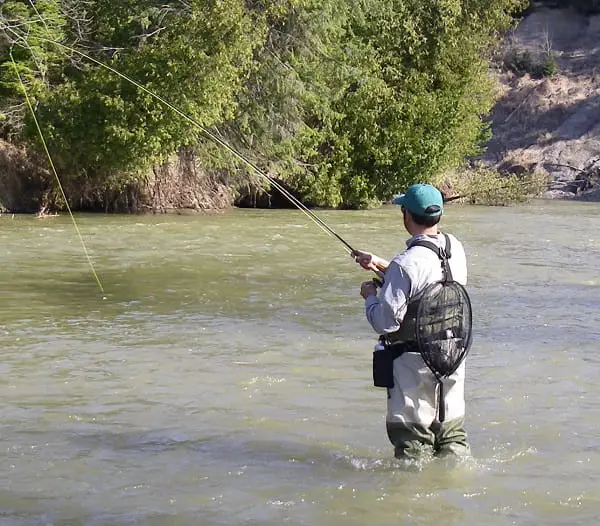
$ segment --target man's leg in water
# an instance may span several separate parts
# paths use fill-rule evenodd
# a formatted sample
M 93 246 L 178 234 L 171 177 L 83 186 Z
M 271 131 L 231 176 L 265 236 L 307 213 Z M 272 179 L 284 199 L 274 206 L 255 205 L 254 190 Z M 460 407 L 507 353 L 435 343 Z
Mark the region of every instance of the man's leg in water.
M 435 421 L 431 428 L 435 436 L 434 454 L 438 457 L 445 457 L 449 456 L 462 457 L 466 457 L 470 455 L 470 448 L 467 439 L 467 434 L 464 428 L 464 418 L 459 418 L 441 423 Z
M 387 422 L 386 425 L 388 437 L 394 448 L 395 457 L 399 459 L 411 459 L 416 460 L 432 453 L 435 441 L 435 436 L 433 432 L 424 426 L 417 424 L 408 424 L 391 422 Z

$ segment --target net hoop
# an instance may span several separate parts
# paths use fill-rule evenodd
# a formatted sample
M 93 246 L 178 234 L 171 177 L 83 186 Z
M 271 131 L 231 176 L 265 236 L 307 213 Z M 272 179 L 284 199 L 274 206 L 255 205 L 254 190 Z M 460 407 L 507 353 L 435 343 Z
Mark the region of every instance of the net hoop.
M 472 342 L 472 307 L 468 293 L 463 285 L 454 281 L 443 281 L 434 283 L 426 287 L 419 301 L 416 319 L 416 338 L 419 352 L 425 363 L 438 379 L 449 377 L 458 369 L 468 355 Z

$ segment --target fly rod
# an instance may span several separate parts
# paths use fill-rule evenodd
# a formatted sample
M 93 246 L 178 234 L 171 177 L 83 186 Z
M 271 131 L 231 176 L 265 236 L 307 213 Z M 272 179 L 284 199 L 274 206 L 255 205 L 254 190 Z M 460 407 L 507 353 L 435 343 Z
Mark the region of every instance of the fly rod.
M 264 172 L 253 162 L 222 139 L 170 102 L 125 74 L 107 65 L 83 52 L 54 40 L 38 37 L 39 40 L 53 44 L 66 50 L 77 54 L 117 75 L 163 104 L 194 126 L 198 128 L 206 138 L 225 149 L 257 175 L 265 180 L 317 225 L 323 231 L 343 244 L 350 255 L 354 255 L 357 251 L 322 219 L 305 205 L 275 179 Z

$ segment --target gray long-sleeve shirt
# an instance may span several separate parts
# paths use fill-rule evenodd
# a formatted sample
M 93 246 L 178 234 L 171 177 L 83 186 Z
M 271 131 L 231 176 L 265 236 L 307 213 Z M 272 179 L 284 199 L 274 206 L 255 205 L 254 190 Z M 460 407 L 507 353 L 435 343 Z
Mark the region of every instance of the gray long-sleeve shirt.
M 440 259 L 433 251 L 425 247 L 416 246 L 411 248 L 412 244 L 418 240 L 425 240 L 430 241 L 441 247 L 445 247 L 445 238 L 441 233 L 436 236 L 417 235 L 411 238 L 406 242 L 408 249 L 394 257 L 385 273 L 384 283 L 377 296 L 370 296 L 365 299 L 366 316 L 373 329 L 379 334 L 389 333 L 398 330 L 406 312 L 408 303 L 417 299 L 426 287 L 430 284 L 441 280 L 443 275 Z M 467 270 L 466 257 L 462 243 L 456 239 L 453 235 L 449 235 L 451 246 L 451 256 L 449 262 L 454 280 L 463 285 L 467 283 Z

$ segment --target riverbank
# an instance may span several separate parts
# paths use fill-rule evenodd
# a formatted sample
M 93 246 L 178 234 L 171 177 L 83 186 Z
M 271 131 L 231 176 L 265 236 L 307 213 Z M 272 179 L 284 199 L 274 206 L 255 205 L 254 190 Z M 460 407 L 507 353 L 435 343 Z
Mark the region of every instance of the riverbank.
M 156 165 L 142 177 L 132 178 L 130 182 L 112 190 L 100 190 L 93 180 L 82 178 L 74 180 L 61 177 L 65 192 L 74 210 L 97 212 L 114 212 L 178 214 L 224 210 L 232 207 L 235 200 L 234 191 L 221 176 L 219 172 L 203 170 L 193 152 L 182 149 L 177 155 L 161 165 Z M 48 158 L 0 139 L 0 213 L 35 213 L 44 218 L 58 209 L 64 209 L 64 202 L 53 173 L 47 168 Z
M 595 73 L 600 67 L 600 15 L 586 16 L 570 10 L 539 7 L 531 11 L 506 39 L 497 58 L 493 72 L 498 88 L 498 100 L 490 117 L 493 136 L 487 144 L 485 154 L 476 160 L 492 172 L 518 177 L 533 173 L 547 181 L 541 196 L 548 199 L 600 200 L 600 74 Z M 189 213 L 228 209 L 232 207 L 284 208 L 290 205 L 276 193 L 260 193 L 258 181 L 232 182 L 236 175 L 205 168 L 191 152 L 183 150 L 167 162 L 153 167 L 141 177 L 131 174 L 123 179 L 128 181 L 108 190 L 92 175 L 85 173 L 75 180 L 65 176 L 66 192 L 73 209 L 85 211 L 149 213 Z M 37 213 L 43 216 L 65 206 L 46 158 L 0 140 L 0 211 Z M 468 195 L 488 183 L 482 180 L 473 185 L 478 170 L 466 174 L 458 193 Z M 123 174 L 114 174 L 114 180 L 120 180 Z M 501 181 L 499 187 L 509 184 Z

